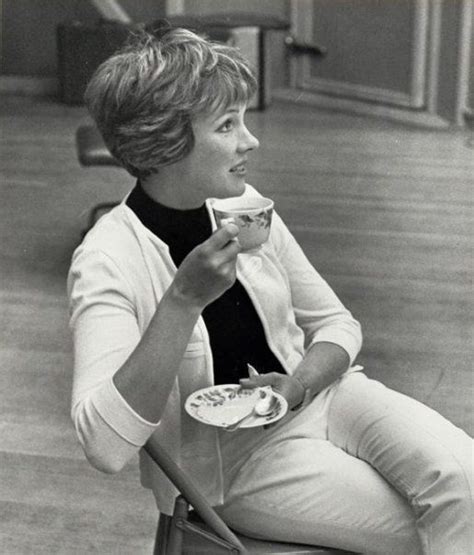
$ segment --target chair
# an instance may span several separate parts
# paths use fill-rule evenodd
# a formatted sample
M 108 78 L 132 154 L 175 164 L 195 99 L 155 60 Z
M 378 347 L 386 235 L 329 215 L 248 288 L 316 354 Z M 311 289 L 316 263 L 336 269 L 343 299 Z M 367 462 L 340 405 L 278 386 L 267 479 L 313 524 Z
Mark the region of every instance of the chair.
M 81 165 L 86 167 L 101 166 L 108 166 L 121 167 L 120 163 L 114 158 L 105 145 L 99 131 L 95 125 L 92 124 L 88 125 L 83 125 L 78 128 L 76 132 L 76 148 L 78 159 Z M 90 212 L 87 225 L 83 233 L 84 235 L 96 222 L 101 214 L 109 210 L 118 204 L 118 202 L 103 202 L 95 206 Z
M 258 540 L 234 533 L 219 516 L 206 500 L 188 476 L 181 470 L 161 447 L 157 441 L 152 438 L 145 446 L 145 450 L 148 454 L 167 476 L 181 494 L 175 500 L 174 512 L 172 516 L 160 514 L 155 543 L 154 555 L 214 555 L 229 553 L 241 555 L 352 555 L 347 551 L 313 546 Z

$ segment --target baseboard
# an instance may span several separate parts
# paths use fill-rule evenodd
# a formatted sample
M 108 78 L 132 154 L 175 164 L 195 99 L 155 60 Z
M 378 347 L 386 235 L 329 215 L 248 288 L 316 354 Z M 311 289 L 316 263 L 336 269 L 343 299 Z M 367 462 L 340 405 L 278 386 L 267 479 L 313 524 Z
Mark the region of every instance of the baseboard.
M 59 87 L 58 79 L 56 78 L 34 77 L 24 76 L 0 75 L 0 94 L 12 94 L 30 96 L 53 96 L 57 95 Z
M 390 107 L 370 102 L 366 102 L 338 97 L 295 89 L 289 88 L 282 88 L 274 90 L 271 98 L 277 100 L 312 106 L 328 110 L 380 118 L 418 127 L 437 129 L 446 129 L 452 126 L 450 122 L 438 116 L 419 110 Z
M 465 110 L 464 117 L 466 121 L 472 128 L 474 125 L 474 110 L 469 108 Z

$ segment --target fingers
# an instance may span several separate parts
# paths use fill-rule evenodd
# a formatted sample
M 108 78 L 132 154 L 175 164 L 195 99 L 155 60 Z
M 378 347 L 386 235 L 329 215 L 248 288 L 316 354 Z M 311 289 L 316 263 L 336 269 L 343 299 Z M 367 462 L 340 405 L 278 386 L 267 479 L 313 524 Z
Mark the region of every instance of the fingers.
M 273 372 L 271 373 L 264 374 L 250 378 L 243 378 L 239 380 L 239 382 L 242 388 L 245 389 L 268 386 L 277 386 L 280 381 L 282 375 L 278 373 Z
M 224 262 L 234 260 L 241 251 L 241 246 L 238 240 L 238 237 L 235 237 L 229 241 L 219 252 L 220 255 L 222 255 L 222 261 Z
M 224 226 L 213 233 L 210 238 L 206 240 L 203 244 L 209 248 L 216 251 L 223 249 L 229 242 L 233 242 L 237 243 L 237 241 L 232 241 L 237 238 L 239 231 L 239 227 L 233 223 L 229 223 Z
M 287 401 L 290 409 L 300 404 L 304 395 L 304 391 L 302 392 L 301 384 L 291 376 L 281 373 L 274 372 L 266 374 L 262 374 L 258 376 L 250 378 L 244 378 L 238 381 L 243 389 L 248 389 L 266 386 L 271 386 L 273 390 L 282 395 Z
M 208 239 L 193 249 L 185 258 L 178 269 L 177 273 L 173 282 L 183 298 L 188 298 L 189 302 L 197 306 L 205 307 L 219 297 L 236 282 L 236 268 L 237 256 L 241 249 L 240 245 L 236 239 L 240 229 L 234 224 L 230 223 L 217 231 Z
M 207 260 L 216 268 L 220 268 L 224 272 L 235 273 L 235 265 L 237 256 L 241 251 L 241 247 L 237 237 L 240 229 L 234 224 L 231 223 L 213 233 L 210 238 L 200 245 L 199 250 L 202 257 Z

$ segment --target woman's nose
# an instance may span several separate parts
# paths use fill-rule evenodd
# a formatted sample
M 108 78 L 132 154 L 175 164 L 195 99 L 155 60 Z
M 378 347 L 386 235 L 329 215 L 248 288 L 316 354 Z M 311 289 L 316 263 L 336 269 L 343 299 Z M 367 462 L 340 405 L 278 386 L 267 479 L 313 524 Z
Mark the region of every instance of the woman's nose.
M 241 140 L 239 146 L 239 150 L 243 152 L 248 152 L 246 151 L 257 149 L 259 146 L 259 140 L 245 127 L 242 134 Z

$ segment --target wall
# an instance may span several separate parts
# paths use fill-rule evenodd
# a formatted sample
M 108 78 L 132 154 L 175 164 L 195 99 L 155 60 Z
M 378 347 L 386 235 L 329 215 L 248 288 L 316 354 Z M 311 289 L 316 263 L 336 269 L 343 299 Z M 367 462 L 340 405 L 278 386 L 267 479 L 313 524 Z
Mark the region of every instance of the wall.
M 92 25 L 100 19 L 100 15 L 86 0 L 0 0 L 2 31 L 2 44 L 0 50 L 2 56 L 0 70 L 1 75 L 44 77 L 55 77 L 57 71 L 56 28 L 58 24 L 75 20 Z M 165 14 L 165 0 L 120 0 L 121 7 L 131 16 L 134 21 L 149 21 Z
M 461 26 L 460 12 L 461 10 L 461 2 L 451 2 L 448 0 L 443 0 L 442 5 L 442 12 L 440 40 L 439 73 L 437 95 L 437 113 L 449 121 L 453 121 L 455 117 L 455 113 L 459 64 L 459 49 L 460 47 L 458 38 L 460 34 Z
M 287 17 L 289 9 L 288 0 L 195 0 L 184 0 L 183 6 L 186 14 L 201 14 L 231 12 L 252 12 L 277 16 Z
M 172 6 L 174 2 L 182 8 L 182 13 L 189 15 L 198 15 L 213 14 L 229 12 L 241 12 L 263 14 L 290 20 L 290 5 L 289 0 L 169 0 L 168 6 Z M 269 73 L 270 87 L 272 90 L 288 85 L 289 81 L 289 65 L 287 59 L 287 53 L 284 44 L 284 38 L 287 32 L 271 32 L 267 34 L 268 47 L 267 64 L 271 62 Z
M 395 103 L 409 102 L 412 85 L 411 67 L 415 48 L 413 37 L 415 22 L 415 0 L 401 2 L 380 2 L 376 0 L 367 0 L 357 3 L 352 0 L 318 0 L 317 2 L 305 3 L 306 8 L 300 8 L 303 15 L 312 20 L 312 31 L 310 40 L 323 45 L 327 48 L 327 56 L 310 60 L 305 79 L 313 82 L 316 90 L 333 89 L 335 93 L 354 95 L 362 88 L 361 93 L 384 96 Z
M 474 95 L 473 91 L 474 75 L 472 54 L 469 61 L 470 51 L 474 42 L 474 26 L 470 25 L 474 11 L 472 4 L 467 4 L 473 0 L 462 0 L 455 2 L 451 0 L 442 0 L 439 61 L 439 73 L 437 93 L 437 113 L 447 120 L 462 125 L 466 104 L 472 108 Z
M 474 7 L 471 12 L 471 33 L 470 56 L 470 73 L 469 90 L 468 95 L 467 106 L 471 113 L 472 118 L 474 115 Z

